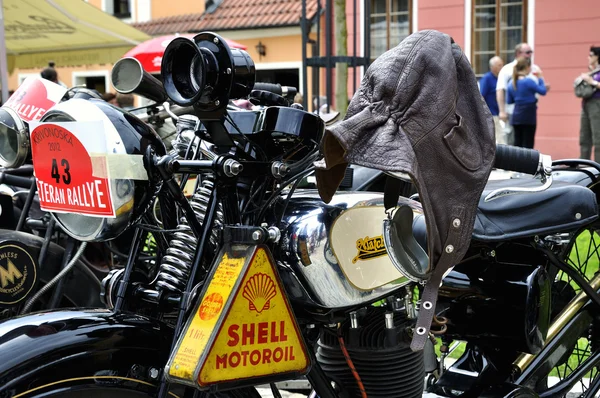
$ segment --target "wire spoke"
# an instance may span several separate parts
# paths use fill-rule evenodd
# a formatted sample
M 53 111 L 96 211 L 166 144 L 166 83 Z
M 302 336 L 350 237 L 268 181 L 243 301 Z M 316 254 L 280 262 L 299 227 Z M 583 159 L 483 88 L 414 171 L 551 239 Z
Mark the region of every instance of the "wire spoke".
M 590 227 L 572 235 L 570 244 L 564 254 L 564 261 L 576 270 L 588 281 L 598 272 L 600 260 L 600 236 L 594 227 Z M 548 375 L 554 376 L 561 380 L 566 378 L 575 371 L 590 358 L 593 351 L 598 349 L 598 347 L 592 347 L 592 342 L 589 338 L 588 333 L 584 333 L 576 342 L 569 356 Z M 554 292 L 559 297 L 573 288 L 576 293 L 581 290 L 571 277 L 561 271 L 556 274 L 556 281 L 563 281 Z M 577 389 L 581 389 L 581 397 L 586 396 L 586 392 L 590 387 L 595 379 L 600 377 L 600 373 L 598 368 L 594 367 L 576 383 Z M 595 334 L 592 329 L 590 334 Z

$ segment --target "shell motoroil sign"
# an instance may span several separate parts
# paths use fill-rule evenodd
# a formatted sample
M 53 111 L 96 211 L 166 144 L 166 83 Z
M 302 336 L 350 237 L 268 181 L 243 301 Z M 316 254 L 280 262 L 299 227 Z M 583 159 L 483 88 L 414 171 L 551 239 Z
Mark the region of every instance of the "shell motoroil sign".
M 260 378 L 284 374 L 303 374 L 308 370 L 309 362 L 305 346 L 268 249 L 263 246 L 234 246 L 243 249 L 234 251 L 229 245 L 224 248 L 219 257 L 219 263 L 202 295 L 201 299 L 196 306 L 194 315 L 188 322 L 167 365 L 167 377 L 169 381 L 192 385 L 198 388 L 205 388 L 211 385 L 232 382 L 238 384 L 246 379 L 252 379 L 252 385 Z

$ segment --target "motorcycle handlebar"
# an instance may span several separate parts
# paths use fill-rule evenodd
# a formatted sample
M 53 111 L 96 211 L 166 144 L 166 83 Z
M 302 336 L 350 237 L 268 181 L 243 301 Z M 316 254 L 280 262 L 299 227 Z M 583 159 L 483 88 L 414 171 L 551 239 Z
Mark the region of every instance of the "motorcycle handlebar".
M 0 184 L 4 184 L 17 187 L 29 189 L 32 185 L 32 181 L 31 178 L 12 175 L 4 172 L 0 172 Z
M 146 123 L 150 120 L 151 117 L 157 117 L 162 120 L 165 120 L 171 117 L 171 116 L 166 110 L 162 109 L 155 115 L 150 115 L 146 114 L 137 116 L 140 120 Z M 172 105 L 169 107 L 171 112 L 177 116 L 185 114 L 189 114 L 194 112 L 194 108 L 191 106 L 187 107 L 183 107 L 176 105 Z
M 270 92 L 281 96 L 288 97 L 294 97 L 297 93 L 297 88 L 290 86 L 282 86 L 279 84 L 255 82 L 253 90 L 258 90 Z
M 1 171 L 4 173 L 19 176 L 28 176 L 26 177 L 33 175 L 33 165 L 27 164 L 25 164 L 18 168 L 12 169 L 5 169 Z
M 540 152 L 536 150 L 508 145 L 497 145 L 494 167 L 506 170 L 531 174 L 536 174 L 542 165 Z

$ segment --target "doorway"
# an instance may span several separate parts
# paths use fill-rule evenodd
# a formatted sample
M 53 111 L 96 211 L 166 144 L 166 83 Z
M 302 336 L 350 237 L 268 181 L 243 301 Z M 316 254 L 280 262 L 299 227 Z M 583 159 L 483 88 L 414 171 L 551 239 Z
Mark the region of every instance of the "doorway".
M 101 94 L 106 93 L 109 88 L 108 81 L 108 71 L 91 71 L 89 72 L 73 72 L 73 86 L 83 86 L 87 88 L 97 90 Z

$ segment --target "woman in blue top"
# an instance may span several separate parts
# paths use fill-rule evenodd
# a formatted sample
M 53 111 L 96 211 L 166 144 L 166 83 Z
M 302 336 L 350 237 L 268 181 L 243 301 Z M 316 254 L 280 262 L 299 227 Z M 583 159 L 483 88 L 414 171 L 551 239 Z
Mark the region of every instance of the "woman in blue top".
M 507 102 L 510 104 L 515 103 L 515 107 L 512 116 L 511 124 L 513 125 L 515 133 L 514 140 L 514 145 L 527 148 L 533 148 L 537 121 L 537 99 L 536 94 L 546 95 L 547 89 L 543 79 L 540 74 L 537 78 L 527 76 L 531 73 L 531 58 L 519 58 L 514 68 L 513 73 L 512 82 L 509 82 L 507 93 Z

